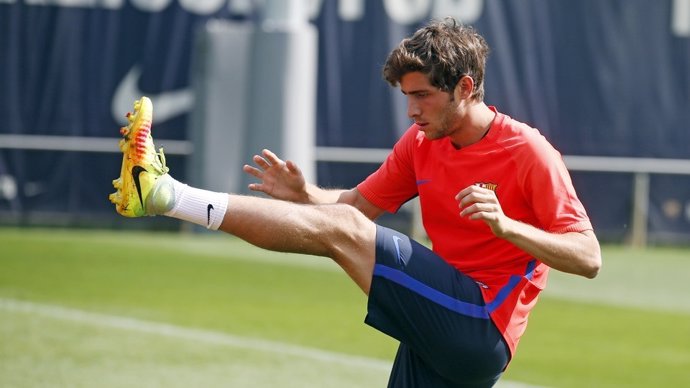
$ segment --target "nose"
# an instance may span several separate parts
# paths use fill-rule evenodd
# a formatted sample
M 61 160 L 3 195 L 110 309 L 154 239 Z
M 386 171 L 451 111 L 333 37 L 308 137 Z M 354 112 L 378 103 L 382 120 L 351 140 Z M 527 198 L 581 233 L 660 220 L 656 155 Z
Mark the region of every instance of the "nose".
M 408 97 L 407 102 L 407 113 L 408 117 L 413 119 L 421 114 L 421 110 L 420 110 L 418 105 L 414 100 L 413 98 Z

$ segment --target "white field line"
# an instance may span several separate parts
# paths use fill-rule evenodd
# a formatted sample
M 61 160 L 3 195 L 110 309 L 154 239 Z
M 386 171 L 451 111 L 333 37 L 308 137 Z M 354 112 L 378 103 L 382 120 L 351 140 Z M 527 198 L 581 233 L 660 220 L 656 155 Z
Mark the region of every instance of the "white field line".
M 58 306 L 10 299 L 0 298 L 0 310 L 5 310 L 10 312 L 30 314 L 55 319 L 100 327 L 117 329 L 156 335 L 172 338 L 206 343 L 212 345 L 222 345 L 275 354 L 298 357 L 326 363 L 336 363 L 347 367 L 366 368 L 379 371 L 390 371 L 391 362 L 367 357 L 350 355 L 294 345 L 279 342 L 239 336 L 206 330 L 186 328 L 167 324 L 111 315 L 90 312 Z M 503 388 L 525 388 L 534 386 L 505 381 L 501 381 L 497 386 Z

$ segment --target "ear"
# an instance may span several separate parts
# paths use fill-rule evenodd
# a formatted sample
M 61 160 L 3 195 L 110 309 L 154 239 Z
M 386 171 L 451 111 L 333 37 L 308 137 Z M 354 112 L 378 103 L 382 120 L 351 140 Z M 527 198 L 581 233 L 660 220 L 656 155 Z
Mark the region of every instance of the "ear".
M 470 76 L 464 75 L 460 79 L 457 83 L 453 92 L 455 99 L 459 100 L 463 100 L 468 99 L 472 96 L 474 89 L 474 80 Z

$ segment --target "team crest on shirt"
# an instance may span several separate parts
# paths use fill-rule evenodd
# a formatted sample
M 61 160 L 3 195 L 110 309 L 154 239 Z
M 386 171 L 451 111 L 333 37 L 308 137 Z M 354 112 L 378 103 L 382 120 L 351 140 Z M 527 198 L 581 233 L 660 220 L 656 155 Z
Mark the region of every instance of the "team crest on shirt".
M 491 190 L 492 191 L 496 192 L 496 191 L 498 184 L 494 183 L 491 183 L 479 182 L 474 184 L 476 185 L 476 186 Z

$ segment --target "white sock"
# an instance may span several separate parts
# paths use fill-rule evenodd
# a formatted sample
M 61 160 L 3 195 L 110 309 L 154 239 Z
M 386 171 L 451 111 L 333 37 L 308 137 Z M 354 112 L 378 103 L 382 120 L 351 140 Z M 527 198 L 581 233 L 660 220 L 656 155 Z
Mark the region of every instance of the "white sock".
M 190 222 L 203 226 L 211 230 L 216 230 L 220 227 L 227 209 L 228 201 L 228 194 L 198 189 L 187 185 L 173 179 L 173 185 L 175 196 L 175 200 L 173 208 L 164 215 Z

